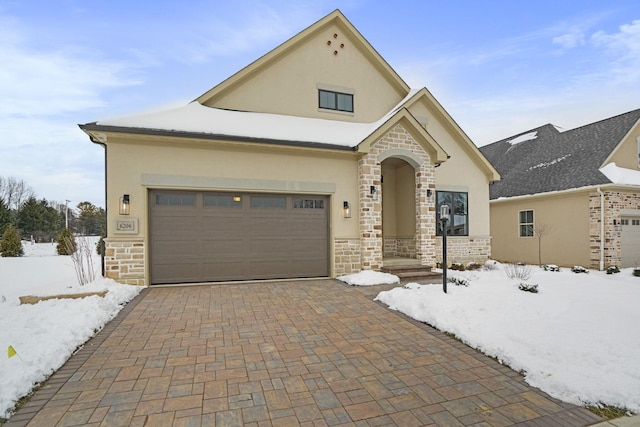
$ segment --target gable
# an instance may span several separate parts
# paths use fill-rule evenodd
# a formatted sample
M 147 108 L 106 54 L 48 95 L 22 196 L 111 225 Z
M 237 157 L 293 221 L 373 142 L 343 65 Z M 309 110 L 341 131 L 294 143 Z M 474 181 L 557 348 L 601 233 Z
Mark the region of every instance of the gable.
M 434 139 L 443 147 L 451 158 L 447 164 L 452 167 L 460 166 L 456 157 L 462 157 L 468 159 L 486 175 L 489 181 L 496 181 L 500 179 L 499 173 L 441 105 L 426 88 L 422 88 L 407 100 L 403 105 L 428 133 Z
M 602 166 L 612 163 L 614 163 L 620 167 L 633 170 L 640 170 L 640 117 L 635 124 L 623 138 L 620 142 L 607 158 L 603 162 Z
M 289 40 L 199 97 L 197 101 L 206 106 L 226 109 L 269 113 L 355 122 L 372 122 L 379 119 L 409 93 L 408 86 L 353 26 L 340 11 L 336 10 Z M 341 113 L 318 109 L 318 89 L 353 94 L 354 113 Z

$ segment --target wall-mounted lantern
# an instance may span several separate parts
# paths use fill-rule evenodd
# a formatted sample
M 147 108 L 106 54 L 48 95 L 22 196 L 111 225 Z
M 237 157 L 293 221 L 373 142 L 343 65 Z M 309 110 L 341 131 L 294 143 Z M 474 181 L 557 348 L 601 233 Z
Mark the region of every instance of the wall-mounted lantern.
M 344 201 L 343 204 L 343 214 L 344 218 L 351 218 L 351 209 L 350 205 L 348 201 Z
M 130 197 L 128 194 L 124 194 L 119 200 L 119 214 L 122 215 L 129 215 L 130 213 Z
M 432 195 L 432 191 L 431 189 L 427 189 L 427 197 L 431 197 Z
M 378 199 L 378 191 L 376 187 L 377 186 L 371 185 L 370 188 L 370 194 L 374 201 L 377 201 Z

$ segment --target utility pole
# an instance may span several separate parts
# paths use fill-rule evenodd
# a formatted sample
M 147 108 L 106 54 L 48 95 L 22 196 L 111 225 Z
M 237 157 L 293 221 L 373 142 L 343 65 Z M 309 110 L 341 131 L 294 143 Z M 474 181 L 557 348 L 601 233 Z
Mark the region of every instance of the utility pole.
M 68 203 L 71 201 L 69 200 L 65 200 L 65 228 L 69 229 L 68 216 Z

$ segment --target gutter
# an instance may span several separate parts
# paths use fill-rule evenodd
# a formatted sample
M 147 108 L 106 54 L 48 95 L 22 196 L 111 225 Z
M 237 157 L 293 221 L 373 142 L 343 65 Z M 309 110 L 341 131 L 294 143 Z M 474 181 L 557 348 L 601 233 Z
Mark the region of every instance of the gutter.
M 604 224 L 605 216 L 604 211 L 605 205 L 604 194 L 599 185 L 596 190 L 600 196 L 600 249 L 599 266 L 599 270 L 602 271 L 604 270 L 604 247 L 605 235 Z

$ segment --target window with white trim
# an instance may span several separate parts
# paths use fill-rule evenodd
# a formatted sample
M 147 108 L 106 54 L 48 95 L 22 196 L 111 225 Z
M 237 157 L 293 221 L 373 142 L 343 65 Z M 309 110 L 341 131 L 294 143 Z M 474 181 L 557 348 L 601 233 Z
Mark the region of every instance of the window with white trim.
M 519 237 L 534 237 L 534 210 L 525 210 L 523 211 L 519 211 Z

